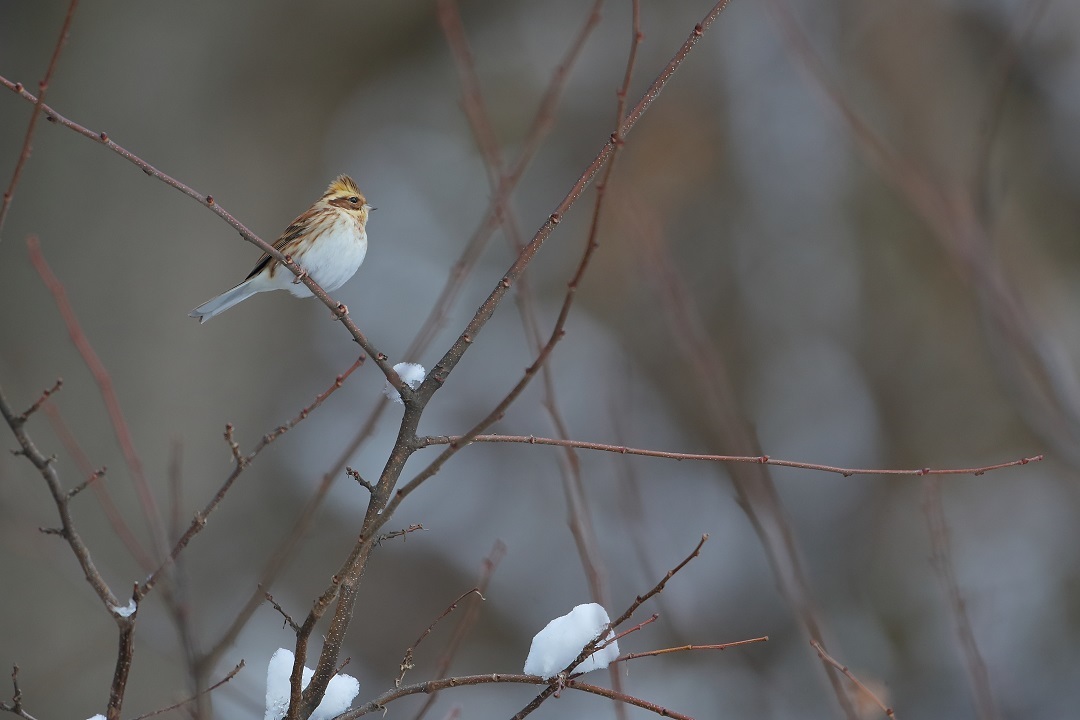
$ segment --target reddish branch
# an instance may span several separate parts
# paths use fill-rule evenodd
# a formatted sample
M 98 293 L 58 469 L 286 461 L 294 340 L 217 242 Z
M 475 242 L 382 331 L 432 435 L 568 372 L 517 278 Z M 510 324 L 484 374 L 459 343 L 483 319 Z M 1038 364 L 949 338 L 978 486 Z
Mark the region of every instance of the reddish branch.
M 615 147 L 653 103 L 669 80 L 727 4 L 729 0 L 721 0 L 693 30 L 657 79 L 653 82 L 622 124 L 596 156 L 476 312 L 462 333 L 428 375 L 414 396 L 404 395 L 405 409 L 396 441 L 371 498 L 357 542 L 335 576 L 335 582 L 316 600 L 297 640 L 292 680 L 294 692 L 287 719 L 307 718 L 320 701 L 333 674 L 357 597 L 357 587 L 371 549 L 372 540 L 403 499 L 424 481 L 434 475 L 456 451 L 449 448 L 424 470 L 400 489 L 395 489 L 406 462 L 416 449 L 416 429 L 425 406 L 460 361 L 512 286 L 518 279 L 566 212 L 573 206 L 590 183 L 610 159 Z M 307 638 L 336 599 L 336 605 L 316 669 L 299 705 L 296 701 L 307 650 Z M 518 396 L 550 353 L 562 329 L 557 325 L 552 338 L 518 384 L 490 415 L 469 433 L 470 437 L 479 433 L 496 420 Z
M 764 455 L 743 456 L 694 453 L 682 453 L 638 448 L 620 445 L 532 436 L 494 435 L 479 435 L 471 438 L 464 436 L 433 436 L 419 438 L 419 442 L 426 446 L 446 445 L 462 447 L 474 443 L 517 443 L 567 447 L 608 452 L 619 454 L 681 460 L 753 464 L 797 468 L 822 472 L 840 474 L 846 477 L 858 475 L 927 476 L 952 475 L 967 475 L 980 476 L 988 472 L 1043 461 L 1042 454 L 991 465 L 959 468 L 933 468 L 927 467 L 911 469 L 867 468 L 855 468 L 779 459 Z
M 27 240 L 30 261 L 53 297 L 73 343 L 95 380 L 104 401 L 110 421 L 129 470 L 142 506 L 144 517 L 160 557 L 164 550 L 163 526 L 156 502 L 147 481 L 141 460 L 135 447 L 132 435 L 116 394 L 110 374 L 101 361 L 85 333 L 69 300 L 64 286 L 52 271 L 44 257 L 37 238 L 31 235 Z
M 822 660 L 828 663 L 847 677 L 852 683 L 884 712 L 884 714 L 890 718 L 896 718 L 895 712 L 889 707 L 885 705 L 882 701 L 845 666 L 840 663 L 828 654 L 818 641 L 812 640 L 809 642 Z
M 46 94 L 61 53 L 67 41 L 75 10 L 78 4 L 78 0 L 71 0 L 63 22 L 60 34 L 55 45 L 43 79 L 39 83 L 39 91 L 31 115 L 20 154 L 7 189 L 4 193 L 0 207 L 0 236 L 2 236 L 2 231 L 13 196 L 22 174 L 23 169 L 31 154 L 34 134 L 44 106 L 43 101 Z

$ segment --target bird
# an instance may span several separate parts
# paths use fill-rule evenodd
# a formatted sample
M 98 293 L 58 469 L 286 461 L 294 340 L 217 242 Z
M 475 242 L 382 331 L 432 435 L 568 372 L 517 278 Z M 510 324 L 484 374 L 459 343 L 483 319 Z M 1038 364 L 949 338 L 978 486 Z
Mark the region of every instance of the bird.
M 274 248 L 300 265 L 302 271 L 328 292 L 338 289 L 354 275 L 365 259 L 367 248 L 366 224 L 372 208 L 351 177 L 342 174 L 331 182 L 322 196 L 306 211 L 294 220 L 273 244 Z M 202 323 L 260 292 L 284 289 L 299 297 L 311 297 L 314 293 L 276 259 L 265 253 L 244 281 L 192 310 L 188 315 Z

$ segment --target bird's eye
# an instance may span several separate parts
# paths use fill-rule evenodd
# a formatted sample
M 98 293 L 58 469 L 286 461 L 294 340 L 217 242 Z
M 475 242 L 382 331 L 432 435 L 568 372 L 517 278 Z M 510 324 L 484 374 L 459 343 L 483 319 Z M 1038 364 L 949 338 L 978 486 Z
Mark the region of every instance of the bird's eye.
M 352 196 L 348 198 L 348 199 L 350 203 L 355 204 L 359 203 L 359 198 L 356 196 Z

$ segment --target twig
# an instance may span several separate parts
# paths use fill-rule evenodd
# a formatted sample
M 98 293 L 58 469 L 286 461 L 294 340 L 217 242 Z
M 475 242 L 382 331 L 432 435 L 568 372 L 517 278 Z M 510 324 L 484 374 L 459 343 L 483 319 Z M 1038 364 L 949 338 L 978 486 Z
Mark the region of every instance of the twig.
M 69 508 L 70 498 L 62 486 L 52 459 L 43 455 L 26 432 L 24 427 L 25 422 L 12 408 L 2 390 L 0 388 L 0 413 L 8 424 L 20 446 L 20 453 L 32 463 L 45 482 L 53 498 L 61 523 L 59 534 L 67 542 L 82 570 L 85 578 L 106 608 L 112 608 L 120 604 L 94 563 L 89 550 L 76 530 Z
M 94 471 L 88 478 L 78 485 L 74 487 L 67 492 L 68 499 L 72 498 L 105 475 L 106 469 L 104 466 L 99 469 Z
M 612 664 L 647 657 L 654 657 L 672 653 L 700 650 L 717 650 L 721 651 L 740 646 L 769 641 L 769 636 L 760 637 L 720 644 L 694 645 L 686 645 L 623 655 L 612 661 Z
M 667 583 L 690 562 L 699 555 L 702 547 L 710 536 L 704 533 L 698 543 L 690 554 L 671 570 L 651 589 L 643 595 L 637 596 L 624 613 L 601 629 L 595 638 L 585 645 L 576 658 L 572 661 L 559 673 L 548 681 L 549 685 L 535 697 L 532 701 L 513 716 L 513 720 L 521 720 L 533 712 L 547 699 L 568 685 L 568 679 L 576 668 L 603 645 L 607 644 L 606 636 L 613 630 L 628 620 L 639 607 L 650 598 L 662 592 Z
M 399 667 L 399 674 L 395 680 L 395 687 L 400 686 L 406 672 L 414 667 L 413 661 L 414 651 L 440 621 L 452 613 L 465 598 L 473 594 L 477 595 L 481 600 L 485 599 L 479 588 L 472 588 L 461 595 L 446 608 L 440 615 L 436 617 L 411 646 L 407 648 Z
M 538 685 L 547 684 L 547 680 L 534 675 L 495 673 L 480 675 L 458 676 L 392 688 L 370 702 L 339 715 L 335 720 L 352 720 L 376 712 L 383 713 L 389 703 L 404 697 L 419 694 L 428 694 L 452 688 L 490 684 L 515 684 Z M 669 717 L 681 720 L 694 720 L 690 717 L 635 697 L 583 682 L 578 679 L 566 679 L 563 687 L 593 694 L 645 709 L 663 717 Z
M 4 703 L 0 702 L 0 711 L 9 712 L 27 720 L 37 720 L 25 710 L 22 703 L 22 692 L 18 682 L 19 665 L 15 664 L 12 671 L 11 676 L 13 687 L 12 703 Z
M 156 562 L 143 548 L 139 540 L 129 526 L 113 501 L 106 483 L 92 483 L 91 487 L 111 527 L 144 572 L 149 572 L 156 566 Z M 44 404 L 42 408 L 46 415 L 54 432 L 78 467 L 80 473 L 85 477 L 89 477 L 97 471 L 75 437 L 56 404 L 50 401 Z
M 815 640 L 809 642 L 818 654 L 820 658 L 834 667 L 842 673 L 851 681 L 884 712 L 884 714 L 890 718 L 896 718 L 894 710 L 887 706 L 864 684 L 849 670 L 847 666 L 841 664 L 827 653 L 820 643 Z
M 743 455 L 763 457 L 755 429 L 739 411 L 737 395 L 723 355 L 716 347 L 706 329 L 698 307 L 657 236 L 646 236 L 648 267 L 657 286 L 671 337 L 691 365 L 698 406 L 705 412 L 707 435 L 716 446 L 731 448 Z M 781 593 L 792 609 L 809 638 L 822 642 L 823 626 L 801 558 L 793 527 L 767 464 L 732 464 L 728 474 L 736 493 L 737 501 L 749 520 L 765 552 Z M 849 720 L 856 720 L 857 715 L 843 686 L 841 677 L 830 665 L 822 664 L 840 709 Z
M 432 679 L 439 680 L 445 678 L 452 662 L 466 637 L 474 625 L 479 614 L 480 602 L 473 599 L 455 627 L 447 647 L 436 667 Z M 481 598 L 486 591 L 491 578 L 506 552 L 506 546 L 500 541 L 496 541 L 491 551 L 483 561 L 477 584 Z M 424 704 L 412 720 L 421 720 L 436 702 L 438 695 L 438 690 L 429 694 Z
M 300 627 L 273 597 L 270 592 L 264 592 L 264 597 L 278 612 L 283 618 L 286 625 L 292 628 L 293 632 L 300 632 Z
M 932 563 L 947 596 L 949 610 L 956 628 L 957 638 L 964 660 L 978 717 L 982 720 L 996 720 L 999 716 L 989 673 L 979 648 L 972 625 L 953 565 L 948 530 L 941 499 L 941 484 L 939 479 L 926 479 L 923 490 L 923 510 L 928 526 L 933 553 Z
M 1042 454 L 991 465 L 960 468 L 941 468 L 887 469 L 853 468 L 779 459 L 764 455 L 749 456 L 684 453 L 645 449 L 619 445 L 533 436 L 520 436 L 488 434 L 473 437 L 466 442 L 467 436 L 432 436 L 419 438 L 418 442 L 424 446 L 447 445 L 452 446 L 475 443 L 518 443 L 570 447 L 629 455 L 663 458 L 677 460 L 741 463 L 787 467 L 839 474 L 845 477 L 860 475 L 925 476 L 958 475 L 980 476 L 988 472 L 1040 462 L 1045 458 Z
M 19 417 L 24 422 L 39 409 L 48 399 L 52 395 L 62 388 L 63 384 L 63 378 L 58 378 L 52 387 L 45 389 L 36 401 L 25 411 Z
M 187 545 L 204 528 L 208 516 L 217 508 L 236 480 L 265 448 L 288 430 L 292 428 L 305 419 L 342 385 L 344 381 L 364 360 L 362 355 L 349 369 L 337 376 L 329 388 L 317 396 L 313 403 L 303 409 L 286 425 L 263 437 L 250 453 L 241 456 L 238 445 L 232 438 L 233 429 L 231 425 L 226 425 L 225 438 L 233 453 L 235 463 L 234 468 L 214 496 L 201 511 L 197 512 L 186 530 L 176 541 L 168 556 L 140 587 L 137 593 L 139 599 L 149 593 Z
M 388 540 L 400 537 L 404 537 L 413 532 L 425 530 L 422 524 L 413 524 L 403 529 L 383 534 L 376 538 L 372 546 L 377 546 Z
M 30 260 L 55 302 L 73 343 L 96 382 L 105 405 L 112 427 L 130 473 L 141 504 L 145 521 L 159 557 L 163 555 L 165 546 L 164 527 L 126 419 L 122 410 L 109 373 L 95 351 L 84 331 L 68 298 L 65 287 L 52 271 L 44 257 L 37 238 L 32 235 L 26 239 Z
M 245 661 L 242 659 L 228 674 L 219 681 L 197 694 L 189 698 L 174 704 L 133 718 L 133 720 L 144 720 L 147 718 L 177 709 L 192 702 L 220 687 L 228 682 L 240 672 L 245 666 Z
M 0 204 L 0 237 L 15 190 L 20 180 L 23 169 L 31 154 L 33 139 L 36 127 L 44 106 L 43 101 L 46 94 L 61 53 L 67 41 L 75 10 L 78 4 L 78 0 L 71 0 L 68 7 L 62 26 L 60 34 L 55 45 L 43 79 L 39 83 L 39 91 L 31 115 L 20 154 L 7 189 Z

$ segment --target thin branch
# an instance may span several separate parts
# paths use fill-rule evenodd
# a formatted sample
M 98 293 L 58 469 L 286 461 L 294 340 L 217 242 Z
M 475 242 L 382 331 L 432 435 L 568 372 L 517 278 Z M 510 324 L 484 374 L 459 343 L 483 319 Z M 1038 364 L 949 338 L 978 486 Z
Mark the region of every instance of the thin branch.
M 623 655 L 612 661 L 612 664 L 647 657 L 655 657 L 667 654 L 700 650 L 717 650 L 721 651 L 745 645 L 766 642 L 770 639 L 767 635 L 760 637 L 720 644 L 696 645 L 686 645 Z
M 36 401 L 25 411 L 19 417 L 24 423 L 32 415 L 40 409 L 50 397 L 62 388 L 63 384 L 63 378 L 58 378 L 52 387 L 45 389 Z
M 143 571 L 149 573 L 156 565 L 155 560 L 143 549 L 142 545 L 116 506 L 106 483 L 92 483 L 91 486 L 99 504 L 113 530 Z M 89 478 L 100 468 L 95 468 L 69 427 L 58 406 L 53 402 L 48 402 L 43 405 L 43 409 L 54 432 L 64 446 L 67 452 L 75 462 L 81 475 Z
M 263 436 L 251 452 L 246 455 L 240 455 L 238 447 L 232 439 L 232 425 L 226 427 L 226 440 L 233 448 L 235 463 L 234 468 L 214 496 L 201 511 L 197 512 L 186 530 L 176 541 L 169 555 L 138 589 L 137 595 L 140 599 L 149 593 L 187 545 L 204 527 L 208 517 L 222 501 L 235 481 L 265 448 L 286 432 L 304 420 L 332 394 L 341 387 L 345 380 L 362 364 L 365 357 L 361 356 L 345 371 L 337 377 L 327 390 L 319 394 L 311 404 L 304 408 L 288 423 Z
M 651 589 L 643 595 L 637 596 L 623 614 L 600 629 L 595 638 L 585 645 L 577 657 L 560 672 L 548 681 L 548 685 L 532 701 L 513 716 L 513 720 L 521 720 L 537 709 L 543 702 L 566 686 L 573 670 L 599 649 L 599 647 L 608 643 L 607 636 L 610 632 L 628 620 L 644 602 L 663 591 L 668 581 L 699 555 L 702 547 L 710 536 L 704 533 L 698 543 L 690 554 L 671 570 Z
M 13 687 L 12 703 L 4 703 L 0 702 L 0 711 L 8 712 L 17 715 L 25 720 L 37 720 L 24 709 L 22 702 L 22 692 L 18 682 L 19 665 L 15 664 L 12 670 L 11 676 Z
M 993 691 L 993 684 L 978 645 L 967 608 L 954 569 L 947 525 L 941 499 L 941 483 L 938 478 L 925 480 L 922 505 L 928 526 L 933 551 L 932 562 L 947 596 L 949 610 L 956 628 L 957 638 L 968 675 L 977 716 L 982 720 L 995 720 L 1000 717 Z
M 43 79 L 39 83 L 39 91 L 31 115 L 20 154 L 7 189 L 0 203 L 0 237 L 15 190 L 19 182 L 24 167 L 32 152 L 33 139 L 38 121 L 44 107 L 43 102 L 63 48 L 67 42 L 75 10 L 78 4 L 78 0 L 71 0 L 68 7 L 62 26 L 60 34 L 55 45 Z
M 56 470 L 54 460 L 42 454 L 25 430 L 25 421 L 13 409 L 0 387 L 0 413 L 8 424 L 20 446 L 20 454 L 26 457 L 35 467 L 45 482 L 53 498 L 61 523 L 59 534 L 67 542 L 82 570 L 85 578 L 106 608 L 110 609 L 120 604 L 94 563 L 89 550 L 76 530 L 70 511 L 69 504 L 70 498 L 63 488 Z
M 36 236 L 26 238 L 30 261 L 53 298 L 74 345 L 95 380 L 105 405 L 110 422 L 130 473 L 142 507 L 144 517 L 159 558 L 163 555 L 165 543 L 164 528 L 158 508 L 148 482 L 129 427 L 116 394 L 110 374 L 98 356 L 84 331 L 70 302 L 63 284 L 52 271 L 45 259 Z
M 197 694 L 189 698 L 169 706 L 143 714 L 132 719 L 133 720 L 142 720 L 177 709 L 193 702 L 206 695 L 232 680 L 245 666 L 245 661 L 242 659 L 228 674 L 219 681 Z
M 404 385 L 386 356 L 377 350 L 355 324 L 344 305 L 333 299 L 305 272 L 301 266 L 256 235 L 230 213 L 218 204 L 212 195 L 203 195 L 189 186 L 158 169 L 140 157 L 116 143 L 104 132 L 95 132 L 65 117 L 46 104 L 40 103 L 48 121 L 60 125 L 104 146 L 136 166 L 146 174 L 181 192 L 206 207 L 238 232 L 244 240 L 254 245 L 287 268 L 322 302 L 326 305 L 368 355 L 373 358 L 388 380 L 402 395 L 407 402 L 413 397 L 413 390 Z M 28 102 L 37 103 L 38 99 L 32 94 L 26 91 L 23 85 L 0 75 L 0 84 L 9 89 Z
M 264 597 L 284 619 L 285 624 L 291 628 L 296 633 L 300 633 L 300 627 L 273 597 L 270 592 L 264 592 Z
M 338 716 L 335 720 L 352 720 L 375 712 L 384 713 L 388 704 L 403 697 L 420 694 L 428 694 L 448 689 L 469 686 L 492 684 L 516 684 L 539 685 L 548 684 L 548 680 L 535 675 L 492 673 L 490 674 L 452 677 L 441 680 L 434 680 L 390 689 L 375 699 L 357 708 L 352 709 Z M 629 695 L 619 693 L 575 679 L 567 679 L 562 687 L 581 691 L 616 700 L 633 706 L 642 708 L 661 716 L 685 720 L 694 720 L 688 716 L 675 712 L 663 707 Z
M 887 706 L 864 684 L 849 670 L 847 666 L 843 665 L 837 661 L 827 653 L 820 643 L 815 640 L 809 642 L 818 654 L 820 658 L 834 667 L 846 676 L 863 693 L 869 698 L 890 718 L 895 718 L 896 714 L 891 708 Z
M 418 442 L 423 446 L 448 445 L 452 447 L 478 443 L 517 443 L 578 448 L 619 454 L 693 461 L 740 463 L 797 468 L 815 471 L 839 474 L 845 477 L 861 475 L 924 476 L 957 475 L 980 476 L 988 472 L 1040 462 L 1045 458 L 1042 454 L 991 465 L 959 468 L 941 468 L 887 469 L 855 468 L 779 459 L 764 455 L 746 456 L 672 452 L 593 442 L 540 437 L 531 435 L 525 436 L 489 434 L 476 436 L 469 439 L 465 436 L 431 436 L 419 438 Z
M 399 674 L 395 680 L 395 686 L 400 686 L 406 672 L 414 667 L 413 659 L 415 650 L 441 620 L 450 615 L 464 599 L 475 593 L 481 600 L 485 599 L 479 588 L 472 588 L 461 595 L 446 608 L 440 615 L 436 617 L 411 646 L 407 648 L 399 667 Z
M 456 625 L 446 649 L 439 661 L 432 678 L 439 681 L 446 677 L 451 663 L 466 637 L 473 627 L 479 614 L 480 602 L 474 599 Z M 506 546 L 500 541 L 496 541 L 490 553 L 483 561 L 477 584 L 481 598 L 486 590 L 491 578 L 506 552 Z M 434 704 L 438 696 L 438 690 L 429 694 L 422 708 L 418 711 L 413 720 L 421 720 Z

